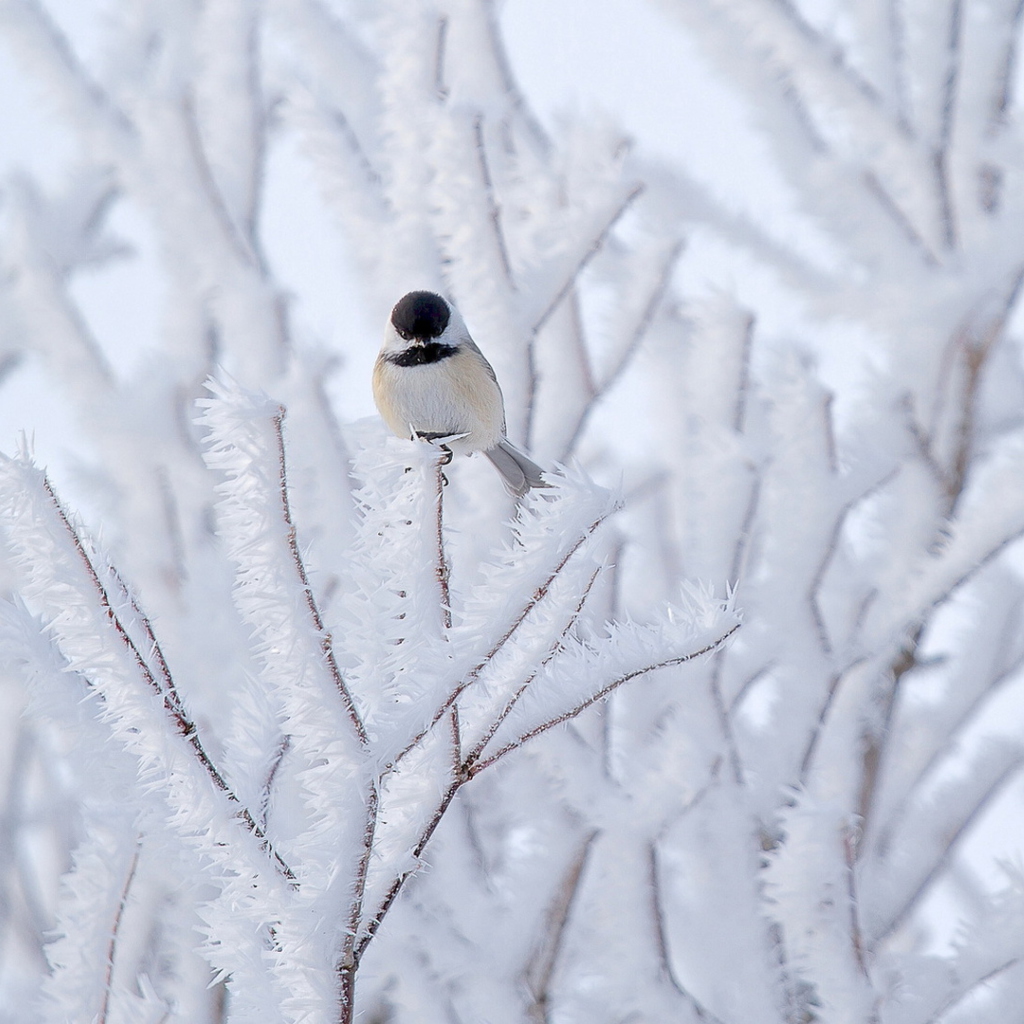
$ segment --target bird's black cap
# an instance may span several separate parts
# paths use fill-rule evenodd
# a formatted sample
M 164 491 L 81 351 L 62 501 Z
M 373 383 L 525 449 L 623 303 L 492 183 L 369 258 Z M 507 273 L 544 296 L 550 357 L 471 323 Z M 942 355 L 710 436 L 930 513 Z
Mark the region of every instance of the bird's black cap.
M 400 336 L 407 341 L 414 338 L 426 340 L 439 337 L 447 327 L 450 317 L 450 307 L 442 297 L 429 291 L 414 291 L 405 295 L 395 306 L 391 315 L 391 322 Z

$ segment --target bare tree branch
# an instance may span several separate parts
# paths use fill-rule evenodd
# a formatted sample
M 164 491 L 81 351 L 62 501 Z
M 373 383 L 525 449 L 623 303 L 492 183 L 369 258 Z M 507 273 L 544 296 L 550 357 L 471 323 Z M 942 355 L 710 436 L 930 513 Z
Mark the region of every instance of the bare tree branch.
M 481 176 L 495 242 L 507 283 L 514 291 L 516 287 L 507 241 L 501 219 L 501 209 L 497 199 L 496 192 L 489 165 L 483 127 L 483 115 L 478 115 L 474 120 L 473 127 L 477 153 L 479 160 Z
M 120 900 L 115 914 L 107 949 L 105 976 L 104 995 L 98 1017 L 98 1024 L 107 1024 L 112 988 L 113 974 L 121 923 L 127 904 L 129 894 L 137 869 L 140 852 L 140 842 L 137 841 L 131 862 L 122 888 Z
M 297 532 L 291 512 L 288 488 L 285 448 L 283 435 L 284 407 L 280 407 L 278 413 L 272 420 L 277 450 L 279 477 L 279 498 L 282 517 L 287 528 L 287 544 L 300 582 L 305 603 L 319 641 L 324 662 L 342 701 L 356 737 L 363 748 L 368 747 L 369 740 L 361 717 L 335 658 L 332 637 L 326 629 L 298 547 Z
M 969 814 L 965 815 L 952 833 L 945 837 L 945 845 L 939 856 L 911 892 L 887 919 L 872 938 L 869 948 L 874 951 L 902 926 L 932 888 L 958 847 L 960 841 L 1010 780 L 1024 767 L 1024 757 L 1018 757 L 1009 764 L 1004 769 L 989 785 L 984 793 L 975 802 Z
M 606 513 L 590 524 L 566 551 L 545 580 L 536 590 L 530 599 L 514 618 L 502 635 L 487 653 L 453 689 L 445 700 L 435 712 L 429 726 L 416 735 L 397 756 L 392 767 L 396 767 L 423 739 L 445 715 L 466 688 L 477 680 L 484 669 L 514 636 L 535 607 L 546 597 L 552 585 L 562 572 L 572 557 L 607 518 Z
M 527 965 L 525 972 L 526 980 L 532 999 L 526 1011 L 529 1020 L 537 1024 L 551 1024 L 550 1009 L 553 1002 L 552 983 L 575 900 L 579 891 L 586 866 L 592 847 L 600 832 L 595 829 L 587 834 L 563 879 L 555 898 L 547 913 L 546 932 Z
M 495 763 L 511 751 L 517 749 L 533 738 L 577 716 L 589 707 L 598 702 L 623 684 L 641 676 L 662 669 L 677 666 L 711 653 L 721 647 L 740 627 L 738 622 L 716 640 L 697 651 L 670 659 L 624 674 L 604 686 L 598 691 L 571 709 L 533 728 L 507 744 L 489 757 L 477 762 L 472 771 L 473 776 Z
M 237 808 L 236 814 L 275 862 L 280 871 L 293 886 L 296 882 L 296 877 L 289 866 L 274 849 L 266 834 L 230 787 L 207 753 L 200 739 L 197 726 L 187 714 L 160 649 L 153 637 L 153 652 L 160 668 L 160 679 L 152 670 L 124 624 L 114 610 L 106 589 L 101 581 L 97 571 L 68 515 L 49 482 L 44 475 L 42 486 L 62 526 L 72 543 L 95 590 L 104 614 L 134 662 L 146 684 L 160 697 L 177 733 L 187 741 L 199 763 L 215 787 Z M 141 616 L 148 637 L 152 637 L 151 629 L 146 618 Z M 115 574 L 115 578 L 121 587 L 120 577 Z

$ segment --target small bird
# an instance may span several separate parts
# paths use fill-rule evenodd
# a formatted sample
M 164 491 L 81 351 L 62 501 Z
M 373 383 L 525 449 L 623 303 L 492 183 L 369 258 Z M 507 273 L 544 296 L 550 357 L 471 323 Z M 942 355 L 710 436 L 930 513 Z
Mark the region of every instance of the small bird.
M 472 339 L 459 312 L 441 296 L 428 291 L 414 291 L 405 295 L 393 308 L 385 330 L 384 341 L 373 371 L 373 392 L 376 405 L 389 430 L 401 437 L 414 436 L 429 440 L 461 435 L 446 444 L 453 453 L 483 452 L 499 471 L 508 490 L 519 497 L 532 487 L 547 487 L 541 469 L 507 439 L 503 399 L 493 368 Z

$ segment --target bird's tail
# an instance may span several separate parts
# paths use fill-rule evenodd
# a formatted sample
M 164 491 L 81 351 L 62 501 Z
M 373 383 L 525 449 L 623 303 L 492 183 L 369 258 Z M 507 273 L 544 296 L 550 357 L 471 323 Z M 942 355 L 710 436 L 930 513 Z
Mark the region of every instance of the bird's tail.
M 530 488 L 551 486 L 543 480 L 543 470 L 510 442 L 505 437 L 497 445 L 484 453 L 500 473 L 509 492 L 518 497 L 524 495 Z

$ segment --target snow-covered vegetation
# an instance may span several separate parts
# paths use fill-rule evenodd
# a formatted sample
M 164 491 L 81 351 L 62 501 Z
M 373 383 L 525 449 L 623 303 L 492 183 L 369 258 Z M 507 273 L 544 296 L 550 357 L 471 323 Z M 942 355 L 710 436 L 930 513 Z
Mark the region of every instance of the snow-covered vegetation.
M 1023 5 L 1017 0 L 659 0 L 666 25 L 698 42 L 763 134 L 765 158 L 792 198 L 791 223 L 758 219 L 756 196 L 723 196 L 684 167 L 655 166 L 613 125 L 582 114 L 546 124 L 520 92 L 491 0 L 111 0 L 88 47 L 38 0 L 0 0 L 0 39 L 69 136 L 67 164 L 45 180 L 15 173 L 0 185 L 0 403 L 35 389 L 72 424 L 49 476 L 24 441 L 0 460 L 0 736 L 0 1020 L 15 1022 L 474 1022 L 948 1023 L 1005 1020 L 1024 994 L 1024 873 L 1014 863 L 1023 748 L 1024 587 L 1016 541 L 1024 531 L 1024 376 L 1015 326 L 1024 266 L 1024 172 L 1017 65 Z M 365 410 L 366 369 L 391 304 L 415 286 L 441 290 L 457 304 L 504 386 L 510 437 L 551 470 L 551 486 L 515 504 L 479 457 L 443 466 L 436 446 L 393 438 Z M 338 258 L 294 291 L 270 222 L 317 208 Z M 117 300 L 151 335 L 113 338 L 88 302 L 88 284 L 133 264 L 155 285 Z M 303 321 L 303 304 L 338 288 L 344 317 L 323 341 Z M 710 253 L 736 287 L 696 290 L 686 261 Z M 136 225 L 149 247 L 129 246 L 117 225 Z

